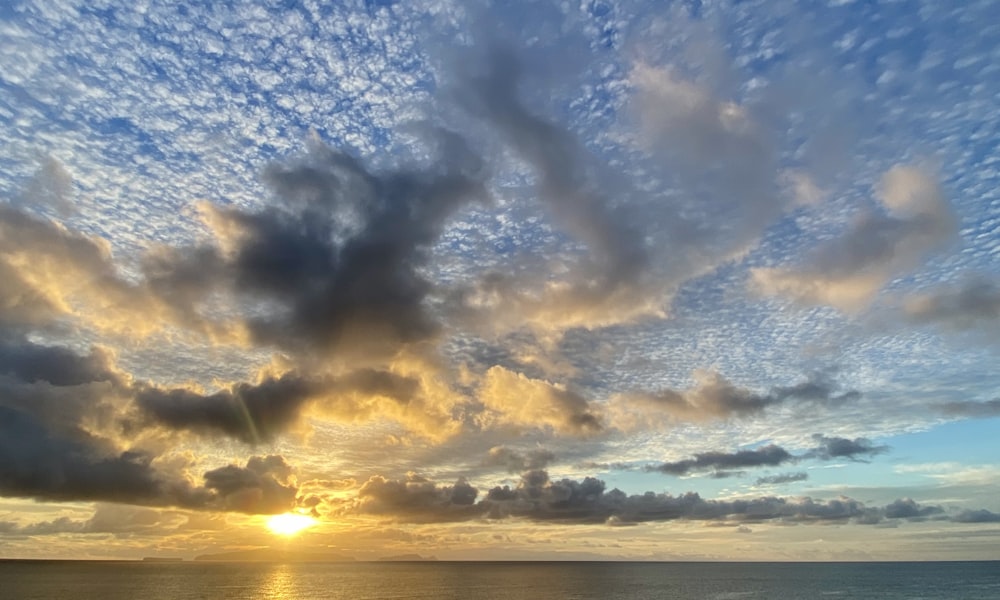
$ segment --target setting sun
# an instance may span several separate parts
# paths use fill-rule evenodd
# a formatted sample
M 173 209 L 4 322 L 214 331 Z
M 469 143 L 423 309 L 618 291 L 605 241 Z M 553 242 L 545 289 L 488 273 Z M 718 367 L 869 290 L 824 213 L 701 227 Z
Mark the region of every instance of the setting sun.
M 274 515 L 267 520 L 267 526 L 273 533 L 286 536 L 292 536 L 309 527 L 315 524 L 316 520 L 311 517 L 305 515 L 292 513 L 285 513 L 278 515 Z

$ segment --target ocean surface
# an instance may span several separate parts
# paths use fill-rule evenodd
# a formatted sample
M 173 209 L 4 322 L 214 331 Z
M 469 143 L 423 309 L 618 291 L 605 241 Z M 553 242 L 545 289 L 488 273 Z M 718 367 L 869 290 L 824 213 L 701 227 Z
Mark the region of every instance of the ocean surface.
M 676 600 L 747 599 L 839 599 L 918 600 L 1000 599 L 1000 562 L 876 563 L 663 563 L 567 562 L 531 563 L 471 562 L 278 564 L 260 563 L 163 563 L 45 561 L 0 561 L 0 597 L 6 599 L 135 600 L 307 598 L 362 599 L 566 599 L 668 599 Z

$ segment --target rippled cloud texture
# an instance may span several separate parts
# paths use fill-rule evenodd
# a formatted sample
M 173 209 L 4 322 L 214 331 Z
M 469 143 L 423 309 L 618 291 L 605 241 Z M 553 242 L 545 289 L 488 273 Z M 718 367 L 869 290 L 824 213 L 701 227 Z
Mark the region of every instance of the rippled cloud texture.
M 15 2 L 0 12 L 0 126 L 5 143 L 0 164 L 0 557 L 188 556 L 272 545 L 265 516 L 297 511 L 317 520 L 297 541 L 302 549 L 360 558 L 419 554 L 454 559 L 907 559 L 990 558 L 1000 535 L 997 354 L 1000 329 L 1000 184 L 993 160 L 999 127 L 997 3 L 861 3 L 588 1 L 499 3 L 423 1 L 168 6 L 129 3 Z

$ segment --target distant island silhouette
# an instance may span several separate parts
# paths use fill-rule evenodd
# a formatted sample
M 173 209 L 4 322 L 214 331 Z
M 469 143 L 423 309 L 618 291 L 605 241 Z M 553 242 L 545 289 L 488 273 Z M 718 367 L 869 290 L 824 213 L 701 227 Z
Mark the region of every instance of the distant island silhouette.
M 294 562 L 298 563 L 317 562 L 352 562 L 356 560 L 352 557 L 326 552 L 284 550 L 267 547 L 247 550 L 208 554 L 196 556 L 194 561 L 215 562 Z
M 321 551 L 302 551 L 279 549 L 266 547 L 244 550 L 200 555 L 195 557 L 193 561 L 208 562 L 271 562 L 304 563 L 350 562 L 359 562 L 355 557 Z M 414 553 L 384 556 L 376 559 L 364 559 L 364 561 L 391 562 L 435 562 L 439 559 L 434 556 L 424 556 Z M 154 562 L 177 562 L 182 559 L 146 557 L 143 561 Z

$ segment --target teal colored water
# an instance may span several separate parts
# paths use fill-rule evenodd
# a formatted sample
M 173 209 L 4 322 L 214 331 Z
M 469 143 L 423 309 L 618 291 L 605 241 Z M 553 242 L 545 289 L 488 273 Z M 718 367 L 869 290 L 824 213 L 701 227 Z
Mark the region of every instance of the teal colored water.
M 414 563 L 253 564 L 245 563 L 33 562 L 0 562 L 0 596 L 7 599 L 144 600 L 303 598 L 382 599 L 597 599 L 672 599 L 676 600 L 771 599 L 794 600 L 823 598 L 889 600 L 997 600 L 1000 596 L 1000 562 L 896 563 Z

